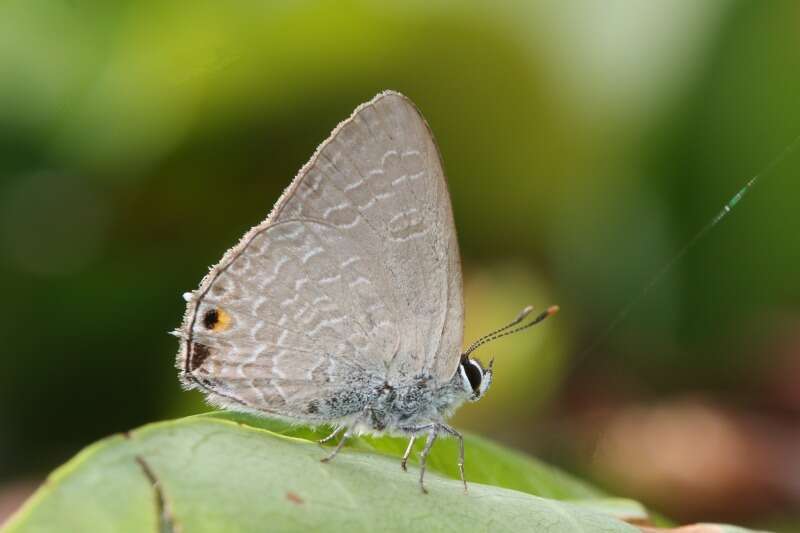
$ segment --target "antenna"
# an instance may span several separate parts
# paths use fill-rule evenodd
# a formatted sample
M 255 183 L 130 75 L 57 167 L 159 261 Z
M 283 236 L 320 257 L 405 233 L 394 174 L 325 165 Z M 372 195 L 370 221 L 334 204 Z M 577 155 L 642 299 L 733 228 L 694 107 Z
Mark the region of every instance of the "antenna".
M 559 306 L 555 305 L 549 307 L 530 322 L 514 329 L 510 329 L 521 322 L 533 311 L 533 307 L 529 305 L 522 310 L 512 322 L 481 337 L 472 343 L 461 355 L 462 359 L 466 358 L 479 347 L 487 343 L 508 335 L 522 331 L 539 323 L 559 311 Z
M 594 351 L 601 343 L 605 341 L 616 328 L 621 323 L 629 316 L 632 311 L 681 259 L 734 209 L 743 197 L 748 193 L 760 182 L 762 178 L 770 174 L 790 155 L 800 146 L 800 135 L 798 135 L 759 172 L 751 177 L 723 206 L 714 217 L 713 217 L 702 227 L 678 250 L 671 257 L 627 303 L 618 311 L 613 319 L 605 329 L 580 353 L 574 361 L 579 361 Z

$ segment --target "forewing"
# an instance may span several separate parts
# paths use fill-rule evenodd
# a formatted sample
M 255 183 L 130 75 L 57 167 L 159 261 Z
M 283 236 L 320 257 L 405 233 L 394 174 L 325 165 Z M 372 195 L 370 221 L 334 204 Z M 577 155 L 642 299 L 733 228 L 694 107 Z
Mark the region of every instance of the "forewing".
M 449 195 L 439 153 L 430 129 L 418 110 L 406 97 L 394 92 L 385 92 L 359 107 L 349 119 L 342 123 L 319 149 L 278 203 L 270 218 L 273 222 L 298 218 L 318 219 L 336 227 L 360 244 L 382 275 L 376 279 L 386 304 L 397 318 L 400 341 L 397 351 L 374 353 L 375 357 L 385 358 L 391 382 L 426 371 L 442 381 L 449 380 L 457 368 L 463 333 L 463 308 L 460 260 Z

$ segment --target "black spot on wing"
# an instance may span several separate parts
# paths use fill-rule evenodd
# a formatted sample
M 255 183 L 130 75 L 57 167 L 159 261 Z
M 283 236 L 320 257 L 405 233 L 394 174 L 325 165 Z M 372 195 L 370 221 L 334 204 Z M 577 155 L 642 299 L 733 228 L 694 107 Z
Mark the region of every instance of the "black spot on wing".
M 191 343 L 191 351 L 189 357 L 189 363 L 188 367 L 189 371 L 193 371 L 201 366 L 210 355 L 211 353 L 209 347 L 198 343 Z
M 215 309 L 211 309 L 206 312 L 203 319 L 203 323 L 206 329 L 214 329 L 214 326 L 218 323 L 219 319 L 219 312 Z

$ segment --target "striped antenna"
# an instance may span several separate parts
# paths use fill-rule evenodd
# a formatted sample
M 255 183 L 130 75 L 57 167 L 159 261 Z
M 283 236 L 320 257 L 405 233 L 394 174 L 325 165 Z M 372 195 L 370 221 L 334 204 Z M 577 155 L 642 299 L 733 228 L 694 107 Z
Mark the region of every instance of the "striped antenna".
M 529 305 L 522 310 L 512 322 L 481 337 L 472 343 L 461 355 L 462 360 L 466 359 L 469 355 L 482 345 L 500 338 L 509 335 L 522 331 L 535 325 L 541 322 L 559 311 L 559 306 L 555 305 L 549 307 L 530 322 L 522 326 L 512 329 L 520 323 L 533 311 L 533 307 Z

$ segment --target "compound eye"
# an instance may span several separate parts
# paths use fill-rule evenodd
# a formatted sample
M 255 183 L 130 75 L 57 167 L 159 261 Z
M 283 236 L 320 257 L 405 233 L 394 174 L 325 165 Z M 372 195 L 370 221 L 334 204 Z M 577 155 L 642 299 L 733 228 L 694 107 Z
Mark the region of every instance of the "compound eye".
M 475 394 L 479 393 L 484 371 L 480 364 L 475 359 L 468 359 L 461 363 L 468 380 Z

